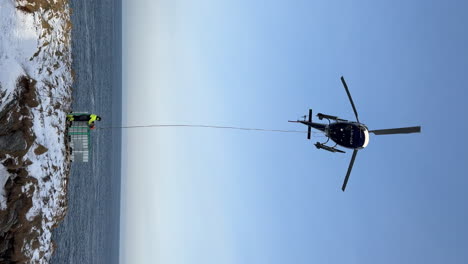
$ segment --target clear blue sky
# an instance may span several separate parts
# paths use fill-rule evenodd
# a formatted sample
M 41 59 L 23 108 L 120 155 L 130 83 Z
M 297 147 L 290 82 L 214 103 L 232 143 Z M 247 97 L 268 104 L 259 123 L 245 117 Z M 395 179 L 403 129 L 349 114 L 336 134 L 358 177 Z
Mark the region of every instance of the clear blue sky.
M 121 263 L 241 263 L 245 264 L 324 263 L 468 263 L 468 172 L 466 131 L 468 50 L 466 1 L 294 1 L 202 0 L 198 1 L 166 0 L 124 0 L 123 10 L 124 90 L 124 125 L 166 124 L 205 124 L 284 129 L 306 129 L 286 121 L 304 115 L 308 109 L 351 119 L 354 114 L 339 79 L 342 74 L 347 81 L 362 121 L 372 129 L 422 125 L 422 134 L 371 137 L 370 145 L 358 154 L 346 193 L 340 189 L 352 153 L 336 154 L 316 150 L 312 144 L 324 138 L 307 141 L 305 135 L 181 128 L 136 129 L 125 131 L 121 237 Z

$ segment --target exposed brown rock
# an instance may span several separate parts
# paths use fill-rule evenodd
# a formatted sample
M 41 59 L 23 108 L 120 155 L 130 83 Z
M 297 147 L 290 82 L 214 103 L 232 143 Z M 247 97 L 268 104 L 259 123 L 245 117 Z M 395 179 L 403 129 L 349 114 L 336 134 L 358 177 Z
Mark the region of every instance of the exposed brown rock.
M 36 149 L 34 149 L 34 153 L 37 155 L 41 155 L 48 151 L 48 149 L 42 145 L 40 143 Z
M 34 87 L 35 81 L 23 75 L 18 81 L 17 86 L 17 93 L 14 100 L 5 107 L 0 113 L 0 157 L 10 176 L 4 187 L 7 198 L 7 210 L 0 210 L 0 263 L 27 263 L 28 259 L 22 252 L 25 241 L 32 241 L 38 237 L 38 233 L 41 225 L 40 218 L 28 221 L 25 216 L 32 206 L 32 197 L 37 181 L 35 178 L 28 176 L 26 168 L 32 162 L 28 160 L 23 160 L 23 156 L 27 153 L 36 138 L 32 132 L 32 117 L 29 108 L 37 106 Z M 30 183 L 33 186 L 27 191 L 23 193 L 23 187 Z M 48 151 L 38 147 L 40 152 Z

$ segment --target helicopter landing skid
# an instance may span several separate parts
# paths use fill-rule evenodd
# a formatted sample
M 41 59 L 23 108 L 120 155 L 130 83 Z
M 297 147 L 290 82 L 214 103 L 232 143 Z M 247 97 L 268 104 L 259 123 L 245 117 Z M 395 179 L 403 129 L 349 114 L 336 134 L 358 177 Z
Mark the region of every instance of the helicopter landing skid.
M 333 152 L 345 153 L 345 151 L 343 151 L 334 147 L 331 147 L 326 145 L 319 142 L 315 143 L 317 144 L 313 144 L 315 145 L 317 149 L 323 149 L 328 151 Z
M 324 118 L 328 120 L 330 123 L 330 120 L 341 121 L 348 121 L 343 119 L 342 119 L 336 116 L 328 115 L 320 113 L 319 112 L 316 116 L 320 119 L 318 120 L 323 120 Z

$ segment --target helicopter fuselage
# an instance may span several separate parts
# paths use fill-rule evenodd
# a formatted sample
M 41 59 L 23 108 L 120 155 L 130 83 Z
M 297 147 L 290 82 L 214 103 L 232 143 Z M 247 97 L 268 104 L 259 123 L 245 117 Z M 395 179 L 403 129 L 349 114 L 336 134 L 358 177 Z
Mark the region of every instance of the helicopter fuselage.
M 351 122 L 336 122 L 328 125 L 325 130 L 326 135 L 336 143 L 344 147 L 351 149 L 360 149 L 364 148 L 368 145 L 369 141 L 369 133 L 367 127 L 359 123 Z
M 364 148 L 368 145 L 369 141 L 369 133 L 367 127 L 361 123 L 345 121 L 338 121 L 328 124 L 314 123 L 316 122 L 299 121 L 299 122 L 316 129 L 324 132 L 327 137 L 328 137 L 340 146 L 351 149 L 360 149 Z

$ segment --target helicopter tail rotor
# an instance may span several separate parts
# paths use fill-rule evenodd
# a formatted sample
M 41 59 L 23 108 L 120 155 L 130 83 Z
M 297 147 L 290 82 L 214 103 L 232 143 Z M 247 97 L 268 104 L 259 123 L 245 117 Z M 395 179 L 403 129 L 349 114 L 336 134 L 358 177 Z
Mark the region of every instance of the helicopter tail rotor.
M 309 111 L 308 122 L 312 122 L 312 109 L 309 109 Z M 308 130 L 307 139 L 309 139 L 310 141 L 311 137 L 311 128 L 312 127 L 308 126 Z

